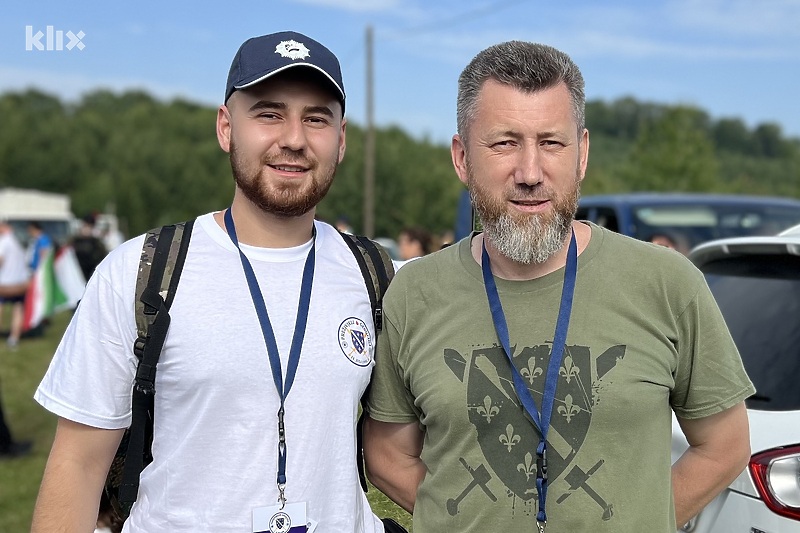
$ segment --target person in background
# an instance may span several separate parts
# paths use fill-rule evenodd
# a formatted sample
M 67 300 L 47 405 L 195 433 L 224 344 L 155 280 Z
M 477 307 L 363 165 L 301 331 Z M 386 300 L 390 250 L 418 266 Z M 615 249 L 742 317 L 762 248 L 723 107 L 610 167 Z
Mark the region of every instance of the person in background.
M 432 235 L 426 230 L 419 227 L 410 227 L 402 229 L 398 237 L 398 249 L 401 260 L 407 260 L 426 255 L 432 251 Z
M 356 461 L 358 404 L 372 373 L 375 336 L 371 304 L 360 268 L 344 239 L 331 225 L 314 219 L 317 204 L 326 196 L 346 147 L 345 95 L 338 58 L 319 42 L 297 32 L 281 32 L 249 39 L 240 46 L 228 73 L 224 99 L 217 112 L 216 131 L 220 148 L 229 154 L 235 187 L 231 207 L 196 218 L 184 266 L 170 312 L 169 334 L 159 360 L 154 399 L 153 460 L 142 472 L 138 497 L 125 524 L 125 533 L 160 533 L 274 531 L 295 531 L 381 533 L 385 526 L 372 512 L 360 484 Z M 131 391 L 136 375 L 134 295 L 144 235 L 117 246 L 95 271 L 34 398 L 60 419 L 34 512 L 32 532 L 90 531 L 95 527 L 103 484 L 125 428 L 131 423 Z
M 28 223 L 28 233 L 30 237 L 30 241 L 28 253 L 29 259 L 29 268 L 33 273 L 44 260 L 48 253 L 53 252 L 53 242 L 49 235 L 43 231 L 42 225 L 35 221 Z
M 7 338 L 7 345 L 12 349 L 16 349 L 22 333 L 25 296 L 30 275 L 26 261 L 26 253 L 16 236 L 10 224 L 6 221 L 0 221 L 0 290 L 0 306 L 0 318 L 4 307 L 10 308 L 10 317 L 9 334 Z
M 88 281 L 97 266 L 107 254 L 107 250 L 104 243 L 95 233 L 95 217 L 92 215 L 88 215 L 83 218 L 77 234 L 72 238 L 71 243 L 81 270 L 85 280 Z
M 661 231 L 652 234 L 647 240 L 652 243 L 671 249 L 675 250 L 687 256 L 692 247 L 689 245 L 685 236 L 675 233 L 676 232 Z
M 338 231 L 345 233 L 352 234 L 354 231 L 351 225 L 348 216 L 343 215 L 338 217 L 335 223 L 335 226 Z
M 3 410 L 2 402 L 0 399 L 0 459 L 11 459 L 21 457 L 29 454 L 32 448 L 32 441 L 28 440 L 15 440 L 12 436 L 11 432 L 7 424 Z
M 565 53 L 541 44 L 511 41 L 482 50 L 463 71 L 458 82 L 457 125 L 450 149 L 456 173 L 469 190 L 483 229 L 436 253 L 412 261 L 398 271 L 384 298 L 384 328 L 379 340 L 364 429 L 364 449 L 369 477 L 376 487 L 413 514 L 414 533 L 510 531 L 674 533 L 741 473 L 750 457 L 748 422 L 744 400 L 754 392 L 727 327 L 701 272 L 680 254 L 617 234 L 594 224 L 575 220 L 580 188 L 588 164 L 589 133 L 585 126 L 584 81 L 579 69 Z M 673 412 L 688 442 L 688 450 L 672 465 L 671 440 Z

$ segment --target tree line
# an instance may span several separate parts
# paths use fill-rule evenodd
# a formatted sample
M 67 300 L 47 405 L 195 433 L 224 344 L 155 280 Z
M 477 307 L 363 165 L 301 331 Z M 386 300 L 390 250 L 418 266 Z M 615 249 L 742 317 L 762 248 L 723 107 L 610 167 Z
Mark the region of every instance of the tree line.
M 115 93 L 98 89 L 72 104 L 38 90 L 0 94 L 0 111 L 6 122 L 0 132 L 0 187 L 19 187 L 70 194 L 75 214 L 115 210 L 128 237 L 150 228 L 225 207 L 231 200 L 234 187 L 227 155 L 219 149 L 214 129 L 216 108 L 183 100 L 161 101 L 142 91 Z M 582 194 L 643 190 L 726 192 L 800 197 L 800 139 L 785 138 L 779 125 L 768 123 L 749 128 L 739 118 L 712 119 L 705 111 L 687 106 L 665 106 L 624 98 L 613 102 L 587 101 L 586 120 L 591 134 L 590 162 Z M 414 138 L 395 125 L 376 129 L 375 194 L 375 235 L 395 237 L 404 226 L 417 225 L 438 233 L 454 227 L 458 198 L 463 188 L 452 168 L 449 146 Z M 318 209 L 318 217 L 332 222 L 345 215 L 358 232 L 363 218 L 364 129 L 352 121 L 348 123 L 347 152 L 330 192 Z

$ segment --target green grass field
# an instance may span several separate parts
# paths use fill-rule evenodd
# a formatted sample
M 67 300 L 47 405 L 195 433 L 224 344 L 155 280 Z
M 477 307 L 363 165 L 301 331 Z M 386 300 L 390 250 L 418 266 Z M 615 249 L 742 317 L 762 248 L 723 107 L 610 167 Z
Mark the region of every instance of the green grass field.
M 0 392 L 7 422 L 15 439 L 34 441 L 34 448 L 31 454 L 21 458 L 0 460 L 0 533 L 24 533 L 29 531 L 33 508 L 43 471 L 55 431 L 56 419 L 37 404 L 32 398 L 34 392 L 46 369 L 70 317 L 70 313 L 61 313 L 56 315 L 42 337 L 23 339 L 17 351 L 11 353 L 3 340 L 0 344 Z M 391 516 L 410 530 L 411 519 L 409 515 L 372 487 L 367 494 L 375 513 L 382 517 Z M 7 322 L 8 313 L 2 313 Z

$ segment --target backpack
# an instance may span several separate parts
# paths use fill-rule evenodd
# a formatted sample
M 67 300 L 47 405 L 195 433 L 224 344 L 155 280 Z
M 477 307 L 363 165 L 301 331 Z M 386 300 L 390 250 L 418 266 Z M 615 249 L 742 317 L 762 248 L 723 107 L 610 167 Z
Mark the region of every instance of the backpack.
M 126 429 L 109 470 L 104 488 L 104 495 L 110 502 L 119 522 L 126 520 L 137 497 L 141 472 L 152 460 L 153 420 L 156 367 L 170 323 L 169 310 L 175 295 L 188 248 L 194 220 L 152 229 L 146 234 L 139 264 L 136 286 L 135 311 L 138 337 L 133 346 L 134 353 L 139 360 L 132 396 L 132 419 L 130 427 Z M 359 266 L 369 295 L 376 335 L 383 325 L 382 298 L 394 274 L 394 268 L 390 257 L 383 247 L 366 237 L 338 232 L 352 252 Z M 368 490 L 364 472 L 361 431 L 363 416 L 363 410 L 357 426 L 357 463 L 362 489 Z M 369 389 L 362 396 L 363 403 Z

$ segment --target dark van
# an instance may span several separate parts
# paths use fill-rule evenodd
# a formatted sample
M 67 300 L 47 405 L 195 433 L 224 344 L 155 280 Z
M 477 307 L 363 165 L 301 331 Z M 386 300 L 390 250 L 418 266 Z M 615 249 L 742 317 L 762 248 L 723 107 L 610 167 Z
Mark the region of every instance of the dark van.
M 696 193 L 625 193 L 627 194 L 589 195 L 581 198 L 576 216 L 577 220 L 588 220 L 617 232 L 642 240 L 653 241 L 663 238 L 673 241 L 678 249 L 687 252 L 698 244 L 711 240 L 730 237 L 761 235 L 774 235 L 790 227 L 800 223 L 800 200 L 775 197 Z

